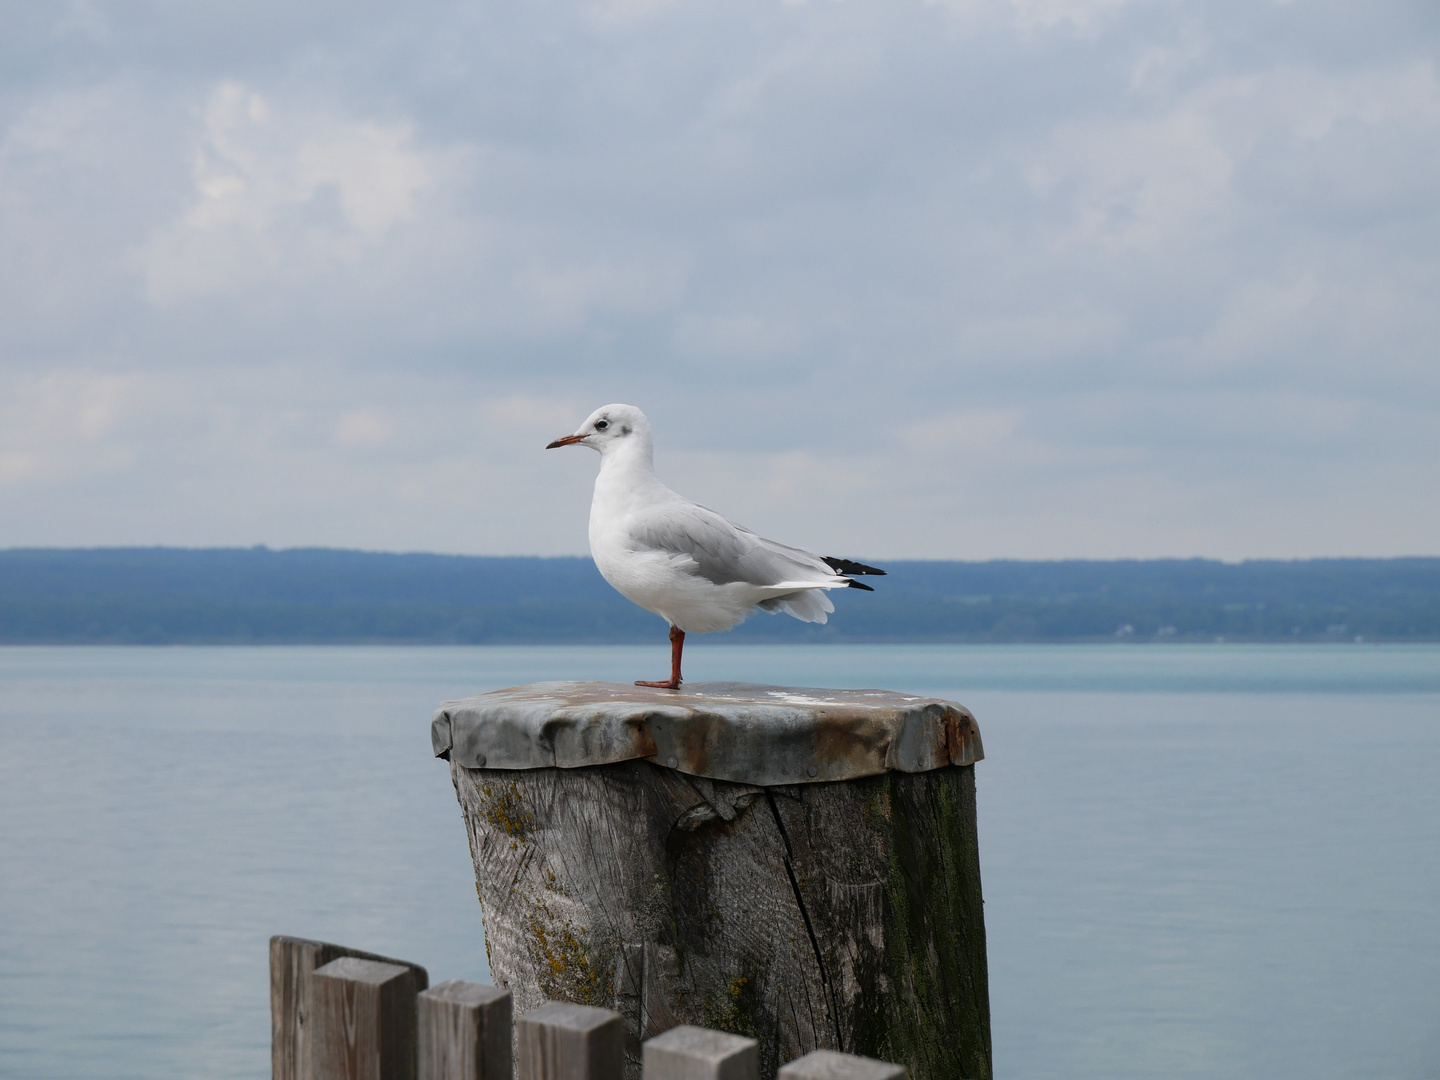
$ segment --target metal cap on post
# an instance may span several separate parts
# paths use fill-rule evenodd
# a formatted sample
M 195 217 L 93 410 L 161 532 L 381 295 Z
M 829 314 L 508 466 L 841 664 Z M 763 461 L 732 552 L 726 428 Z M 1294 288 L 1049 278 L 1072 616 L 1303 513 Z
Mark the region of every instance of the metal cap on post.
M 417 978 L 409 967 L 353 957 L 342 957 L 314 970 L 312 992 L 312 1024 L 313 1080 L 415 1080 Z
M 417 1000 L 418 1080 L 512 1080 L 512 997 L 509 992 L 490 986 L 458 980 L 449 980 L 419 994 Z
M 780 1068 L 776 1080 L 905 1080 L 907 1072 L 903 1066 L 876 1060 L 871 1058 L 826 1050 L 816 1050 Z
M 643 1048 L 643 1080 L 759 1080 L 759 1043 L 753 1039 L 688 1025 L 681 1025 L 645 1042 Z
M 467 768 L 515 769 L 572 768 L 643 759 L 692 775 L 764 786 L 831 782 L 893 771 L 923 772 L 951 765 L 969 765 L 985 757 L 974 715 L 955 702 L 880 690 L 845 690 L 768 686 L 722 682 L 686 684 L 682 691 L 646 689 L 627 684 L 587 682 L 548 682 L 515 687 L 442 704 L 430 723 L 433 754 Z

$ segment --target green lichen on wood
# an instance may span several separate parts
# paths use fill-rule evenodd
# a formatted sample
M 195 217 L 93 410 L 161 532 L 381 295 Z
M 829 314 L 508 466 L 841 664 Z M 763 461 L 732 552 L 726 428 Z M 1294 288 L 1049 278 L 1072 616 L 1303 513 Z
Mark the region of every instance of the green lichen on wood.
M 760 1005 L 754 982 L 744 974 L 738 974 L 730 979 L 723 995 L 718 995 L 712 990 L 706 993 L 703 1008 L 705 1027 L 754 1038 L 757 1033 L 757 1011 Z
M 513 847 L 516 841 L 523 841 L 533 823 L 533 816 L 523 807 L 518 786 L 512 782 L 507 785 L 500 784 L 485 785 L 480 788 L 482 797 L 481 808 L 485 820 L 511 837 Z
M 597 961 L 585 944 L 585 928 L 576 926 L 568 917 L 559 916 L 542 897 L 531 900 L 531 909 L 524 925 L 539 983 L 547 997 L 590 1005 L 607 1005 L 613 996 L 613 969 Z
M 853 1052 L 907 1065 L 912 1080 L 988 1080 L 992 1077 L 987 974 L 973 786 L 973 765 L 914 775 L 891 773 L 875 779 L 878 789 L 867 802 L 872 824 L 884 830 L 889 857 L 884 889 L 884 994 L 855 1020 Z

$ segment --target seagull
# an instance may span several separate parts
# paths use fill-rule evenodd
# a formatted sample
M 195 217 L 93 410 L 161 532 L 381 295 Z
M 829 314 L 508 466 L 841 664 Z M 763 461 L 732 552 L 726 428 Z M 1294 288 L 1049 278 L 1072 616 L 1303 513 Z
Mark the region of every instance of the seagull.
M 850 575 L 885 575 L 885 571 L 852 560 L 824 557 L 766 539 L 669 489 L 654 475 L 652 429 L 643 411 L 628 404 L 610 404 L 595 411 L 575 432 L 550 442 L 545 449 L 584 444 L 602 455 L 589 517 L 589 543 L 593 559 L 602 576 L 626 598 L 670 623 L 671 675 L 667 681 L 637 681 L 635 685 L 677 690 L 681 683 L 681 660 L 685 634 L 727 631 L 758 608 L 772 614 L 782 611 L 802 621 L 824 624 L 835 609 L 825 590 L 844 587 L 875 591 Z

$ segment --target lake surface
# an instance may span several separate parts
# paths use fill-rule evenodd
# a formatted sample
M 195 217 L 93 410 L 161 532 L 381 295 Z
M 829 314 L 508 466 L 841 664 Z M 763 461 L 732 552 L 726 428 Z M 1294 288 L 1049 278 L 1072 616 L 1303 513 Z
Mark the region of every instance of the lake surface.
M 976 767 L 998 1078 L 1433 1078 L 1440 1074 L 1440 646 L 1277 646 L 728 646 L 702 641 L 686 656 L 689 677 L 818 686 L 877 686 L 956 698 L 976 711 L 988 758 Z M 438 979 L 489 980 L 466 840 L 445 764 L 430 758 L 428 720 L 438 701 L 545 678 L 652 679 L 665 673 L 666 648 L 656 647 L 0 648 L 0 1076 L 19 1078 L 260 1078 L 268 1075 L 267 938 L 276 932 L 326 939 L 417 961 Z

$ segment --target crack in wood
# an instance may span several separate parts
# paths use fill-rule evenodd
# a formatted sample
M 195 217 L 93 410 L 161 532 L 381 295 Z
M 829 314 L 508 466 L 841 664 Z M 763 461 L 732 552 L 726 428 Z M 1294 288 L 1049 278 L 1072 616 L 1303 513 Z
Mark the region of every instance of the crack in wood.
M 786 830 L 773 794 L 767 790 L 765 794 L 785 849 L 784 861 L 786 870 L 804 926 L 814 952 L 826 999 L 826 1007 L 836 1043 L 836 1049 L 844 1051 L 844 1047 L 838 1017 L 839 1012 L 831 979 L 809 912 L 805 904 L 799 881 L 793 866 L 794 853 L 790 838 Z

